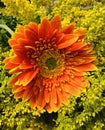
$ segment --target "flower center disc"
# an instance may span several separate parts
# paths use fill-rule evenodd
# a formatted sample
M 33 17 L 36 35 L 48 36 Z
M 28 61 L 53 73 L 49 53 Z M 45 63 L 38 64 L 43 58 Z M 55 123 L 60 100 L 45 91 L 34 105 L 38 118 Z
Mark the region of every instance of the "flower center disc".
M 39 59 L 40 72 L 43 77 L 47 78 L 51 78 L 56 77 L 62 74 L 63 71 L 65 67 L 65 63 L 64 56 L 63 56 L 57 51 L 49 49 L 50 50 L 44 50 L 42 54 Z
M 57 66 L 57 62 L 55 58 L 51 57 L 52 58 L 48 58 L 45 63 L 49 70 L 52 70 L 56 68 Z

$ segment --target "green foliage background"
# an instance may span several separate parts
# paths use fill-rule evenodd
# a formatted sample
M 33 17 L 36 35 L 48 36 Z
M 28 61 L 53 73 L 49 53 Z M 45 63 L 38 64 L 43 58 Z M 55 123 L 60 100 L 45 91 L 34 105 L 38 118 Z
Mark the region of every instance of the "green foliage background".
M 0 27 L 0 130 L 27 130 L 30 128 L 33 130 L 105 130 L 105 0 L 99 2 L 95 0 L 36 0 L 0 0 L 0 24 L 5 24 L 9 27 L 14 31 L 17 25 L 21 24 L 25 25 L 31 21 L 39 23 L 42 18 L 46 17 L 49 19 L 58 14 L 61 16 L 62 23 L 62 27 L 69 24 L 71 22 L 76 21 L 76 28 L 81 27 L 85 27 L 87 30 L 87 36 L 85 40 L 92 43 L 94 45 L 94 49 L 96 53 L 98 70 L 93 72 L 88 72 L 86 75 L 90 83 L 90 87 L 78 97 L 77 98 L 72 95 L 70 97 L 68 106 L 62 105 L 61 108 L 55 113 L 48 113 L 44 110 L 30 109 L 28 102 L 24 102 L 20 99 L 15 101 L 12 91 L 12 87 L 7 85 L 8 81 L 10 80 L 12 76 L 8 74 L 8 71 L 4 69 L 4 65 L 3 60 L 13 53 L 8 45 L 8 40 L 11 36 L 7 31 Z

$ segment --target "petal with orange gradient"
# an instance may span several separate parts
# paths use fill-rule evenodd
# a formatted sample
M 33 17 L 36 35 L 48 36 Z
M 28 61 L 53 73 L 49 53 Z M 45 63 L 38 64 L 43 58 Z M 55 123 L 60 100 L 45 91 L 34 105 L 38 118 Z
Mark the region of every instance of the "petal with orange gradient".
M 49 38 L 50 34 L 50 26 L 49 22 L 45 17 L 42 21 L 42 22 L 39 26 L 39 38 L 41 38 L 47 40 Z
M 44 96 L 46 103 L 49 103 L 50 101 L 50 93 L 48 89 L 45 89 L 44 92 Z
M 14 68 L 9 71 L 9 74 L 12 74 L 20 71 L 19 67 L 18 66 Z
M 9 41 L 8 42 L 11 47 L 17 44 L 17 40 L 15 39 L 9 39 Z
M 16 63 L 11 63 L 11 58 L 8 58 L 4 60 L 5 66 L 3 66 L 7 69 L 11 69 L 17 67 L 19 65 Z
M 32 22 L 30 22 L 28 27 L 26 28 L 30 28 L 33 32 L 34 31 L 36 38 L 39 38 L 38 37 L 38 25 Z M 38 40 L 39 39 L 37 39 L 37 40 Z
M 62 31 L 64 34 L 68 34 L 73 33 L 74 27 L 75 27 L 75 23 L 74 22 L 69 25 L 63 28 Z
M 36 45 L 35 44 L 35 42 L 31 40 L 27 39 L 19 38 L 17 41 L 17 42 L 19 45 L 20 46 L 24 48 L 24 47 L 29 45 L 30 46 Z
M 94 63 L 88 63 L 90 64 L 86 64 L 78 66 L 72 69 L 79 71 L 79 72 L 83 71 L 81 72 L 86 71 L 90 71 L 97 70 L 96 64 L 95 66 Z
M 26 89 L 25 91 L 24 89 L 23 99 L 24 101 L 28 100 L 32 97 L 33 93 L 32 89 Z
M 24 34 L 19 32 L 17 32 L 13 34 L 13 38 L 16 39 L 21 38 L 25 38 Z
M 24 26 L 20 25 L 19 24 L 18 29 L 19 32 L 24 34 Z
M 59 30 L 61 25 L 60 15 L 59 17 L 58 15 L 53 18 L 52 19 L 50 22 L 51 29 L 52 31 L 57 30 Z
M 22 71 L 22 69 L 26 70 L 24 69 L 30 69 L 34 67 L 31 63 L 30 65 L 30 61 L 29 63 L 25 61 L 23 61 L 19 66 L 19 67 Z
M 24 94 L 24 90 L 21 91 L 16 93 L 14 96 L 16 99 L 21 98 L 22 98 Z
M 36 103 L 38 108 L 41 109 L 46 105 L 46 103 L 44 97 L 44 91 L 43 93 L 44 89 L 43 91 L 39 91 L 39 95 L 38 93 Z
M 30 97 L 30 103 L 29 101 L 31 108 L 35 108 L 37 106 L 36 101 L 37 99 L 35 95 L 32 95 L 31 99 Z
M 31 30 L 26 28 L 24 31 L 25 31 L 25 35 L 26 39 L 31 40 L 29 41 L 35 42 L 36 41 L 36 37 L 35 33 Z
M 68 53 L 72 51 L 80 50 L 87 45 L 82 42 L 75 42 L 75 43 L 70 46 L 71 47 L 66 48 L 65 52 L 66 51 Z
M 16 83 L 14 84 L 17 85 L 21 85 L 26 86 L 31 80 L 32 82 L 33 77 L 34 79 L 35 77 L 39 71 L 39 69 L 37 68 L 34 70 L 29 70 L 22 73 L 18 75 L 18 79 Z
M 15 85 L 17 86 L 13 86 L 12 91 L 15 93 L 22 91 L 24 89 L 23 86 L 21 86 Z
M 67 96 L 66 98 L 64 92 L 61 92 L 64 90 L 57 89 L 57 96 L 59 100 L 59 104 L 60 102 L 59 106 L 62 102 L 63 103 L 67 102 Z
M 68 35 L 64 35 L 64 36 L 59 42 L 58 40 L 57 49 L 61 49 L 66 48 L 70 46 L 78 40 L 78 35 L 70 34 L 66 34 Z
M 84 28 L 78 28 L 80 29 L 76 29 L 74 32 L 75 35 L 76 33 L 79 37 L 79 39 L 84 39 L 86 35 L 86 29 Z
M 75 95 L 73 96 L 78 96 L 80 94 L 80 90 L 79 87 L 77 87 L 74 83 L 70 82 L 69 84 L 70 90 L 70 94 Z

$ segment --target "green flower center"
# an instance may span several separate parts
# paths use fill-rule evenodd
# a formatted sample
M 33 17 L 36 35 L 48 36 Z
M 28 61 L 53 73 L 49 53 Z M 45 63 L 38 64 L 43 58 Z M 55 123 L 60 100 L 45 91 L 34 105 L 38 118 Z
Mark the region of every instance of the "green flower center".
M 48 58 L 45 62 L 45 63 L 49 70 L 52 70 L 56 68 L 57 66 L 57 62 L 55 58 L 51 57 L 52 58 Z
M 62 74 L 62 73 L 65 68 L 65 61 L 64 56 L 57 51 L 53 50 L 54 49 L 50 49 L 48 50 L 44 50 L 42 54 L 39 58 L 40 73 L 43 77 L 47 78 L 51 78 L 56 77 Z

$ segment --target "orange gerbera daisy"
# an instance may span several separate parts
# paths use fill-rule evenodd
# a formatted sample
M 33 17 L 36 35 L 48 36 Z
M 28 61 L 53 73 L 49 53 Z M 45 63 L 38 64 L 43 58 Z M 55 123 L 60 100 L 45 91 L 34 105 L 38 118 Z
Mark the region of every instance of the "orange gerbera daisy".
M 70 94 L 77 96 L 87 85 L 87 81 L 84 77 L 84 72 L 93 70 L 97 69 L 94 63 L 95 59 L 95 56 L 93 56 L 93 48 L 91 44 L 87 44 L 83 41 L 85 37 L 85 30 L 80 28 L 76 30 L 74 28 L 75 24 L 73 23 L 60 30 L 61 21 L 59 16 L 55 16 L 50 22 L 45 17 L 39 25 L 32 22 L 25 26 L 18 26 L 18 30 L 13 35 L 12 39 L 9 40 L 9 43 L 14 52 L 14 56 L 10 57 L 5 60 L 5 68 L 10 70 L 9 72 L 10 74 L 17 73 L 17 75 L 11 80 L 9 84 L 13 86 L 13 91 L 15 94 L 15 98 L 23 98 L 23 100 L 29 100 L 30 104 L 32 108 L 36 107 L 40 109 L 44 108 L 49 112 L 56 111 L 63 102 L 64 105 L 67 101 Z

